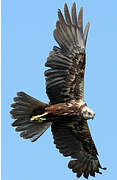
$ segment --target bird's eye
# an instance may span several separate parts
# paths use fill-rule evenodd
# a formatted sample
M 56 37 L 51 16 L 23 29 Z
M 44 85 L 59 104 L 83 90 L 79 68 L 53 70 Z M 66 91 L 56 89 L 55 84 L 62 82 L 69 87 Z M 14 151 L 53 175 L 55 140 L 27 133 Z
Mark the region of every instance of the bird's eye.
M 88 111 L 88 115 L 91 115 L 90 111 L 89 113 Z

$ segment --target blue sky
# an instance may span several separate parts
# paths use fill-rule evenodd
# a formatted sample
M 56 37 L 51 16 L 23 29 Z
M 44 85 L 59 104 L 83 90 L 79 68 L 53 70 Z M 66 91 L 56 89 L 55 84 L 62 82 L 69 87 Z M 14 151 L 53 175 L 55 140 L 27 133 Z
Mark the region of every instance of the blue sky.
M 75 174 L 70 171 L 67 167 L 69 158 L 64 158 L 54 146 L 50 128 L 36 143 L 31 143 L 30 140 L 22 140 L 11 126 L 12 120 L 9 115 L 10 105 L 12 103 L 12 99 L 18 91 L 23 91 L 45 102 L 49 102 L 45 92 L 44 65 L 49 52 L 56 43 L 53 37 L 53 32 L 57 18 L 57 9 L 60 8 L 63 12 L 64 3 L 67 2 L 70 9 L 74 1 L 70 0 L 61 0 L 57 1 L 53 0 L 48 1 L 30 0 L 4 0 L 2 3 L 2 85 L 2 155 L 2 180 L 22 180 L 26 179 L 31 180 L 44 179 L 42 180 L 51 179 L 55 180 L 65 179 L 69 180 L 73 179 L 76 180 Z M 85 78 L 85 99 L 88 105 L 95 111 L 96 115 L 94 121 L 89 121 L 89 124 L 92 135 L 99 153 L 99 158 L 102 166 L 109 168 L 101 176 L 97 175 L 95 180 L 106 180 L 115 179 L 116 175 L 117 147 L 117 122 L 116 115 L 117 85 L 116 81 L 117 75 L 117 59 L 116 55 L 117 49 L 117 2 L 114 0 L 109 1 L 105 0 L 97 0 L 93 1 L 87 0 L 76 0 L 77 9 L 82 6 L 84 7 L 84 24 L 89 20 L 91 23 L 87 44 L 87 62 Z M 94 179 L 91 176 L 90 179 Z

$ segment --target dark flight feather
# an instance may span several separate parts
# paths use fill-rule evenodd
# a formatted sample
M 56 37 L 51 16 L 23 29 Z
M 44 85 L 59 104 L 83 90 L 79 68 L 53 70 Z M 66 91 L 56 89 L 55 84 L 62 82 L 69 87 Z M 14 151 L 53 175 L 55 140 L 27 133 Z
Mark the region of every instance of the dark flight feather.
M 86 44 L 88 33 L 90 25 L 90 23 L 89 21 L 86 25 L 84 32 L 84 36 L 83 37 L 85 45 L 86 47 Z
M 83 33 L 83 8 L 80 8 L 78 16 L 78 26 L 81 32 L 82 35 Z
M 65 3 L 64 7 L 64 11 L 66 22 L 66 23 L 71 25 L 72 24 L 69 12 L 67 4 Z
M 77 18 L 76 9 L 76 5 L 77 4 L 73 3 L 72 8 L 72 17 L 73 25 L 77 26 Z

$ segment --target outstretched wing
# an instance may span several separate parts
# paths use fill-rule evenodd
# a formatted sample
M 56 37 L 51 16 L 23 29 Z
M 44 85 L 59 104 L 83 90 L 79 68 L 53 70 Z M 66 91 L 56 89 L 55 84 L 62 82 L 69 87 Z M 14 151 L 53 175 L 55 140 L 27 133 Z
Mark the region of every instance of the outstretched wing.
M 64 122 L 67 120 L 72 117 L 70 117 L 65 116 L 66 120 L 63 122 L 59 121 L 52 124 L 52 131 L 54 139 L 54 143 L 56 144 L 56 148 L 58 148 L 60 152 L 61 153 L 65 156 L 70 156 L 74 159 L 72 161 L 71 159 L 68 165 L 68 166 L 73 172 L 77 174 L 77 177 L 80 177 L 82 175 L 86 178 L 88 178 L 89 175 L 94 176 L 95 176 L 95 172 L 96 173 L 102 174 L 101 173 L 99 170 L 99 168 L 104 169 L 106 168 L 102 168 L 97 157 L 98 154 L 94 143 L 89 130 L 88 126 L 87 121 L 79 120 L 78 117 L 73 117 L 77 119 L 73 119 L 75 120 L 71 122 Z
M 66 3 L 64 7 L 65 20 L 60 10 L 58 10 L 58 17 L 59 19 L 56 24 L 56 28 L 54 31 L 54 37 L 58 44 L 59 44 L 60 48 L 56 47 L 54 47 L 52 52 L 50 52 L 50 54 L 45 65 L 50 68 L 49 70 L 45 71 L 46 81 L 46 91 L 52 105 L 53 104 L 63 102 L 73 99 L 83 99 L 84 87 L 84 82 L 85 60 L 85 49 L 87 36 L 89 27 L 89 22 L 86 26 L 83 34 L 83 9 L 81 8 L 79 12 L 78 19 L 77 21 L 76 11 L 76 7 L 75 2 L 72 7 L 72 19 L 70 16 L 67 5 Z

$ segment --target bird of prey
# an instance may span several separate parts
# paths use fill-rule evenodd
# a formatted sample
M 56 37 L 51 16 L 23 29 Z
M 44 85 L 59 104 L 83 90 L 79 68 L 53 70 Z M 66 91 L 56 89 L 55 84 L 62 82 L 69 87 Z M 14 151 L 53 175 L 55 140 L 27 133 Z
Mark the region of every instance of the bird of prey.
M 83 8 L 80 8 L 79 13 L 77 18 L 76 8 L 76 4 L 73 3 L 70 16 L 67 4 L 65 2 L 64 9 L 64 16 L 59 8 L 58 13 L 58 20 L 56 23 L 56 28 L 53 33 L 55 39 L 59 46 L 60 47 L 54 46 L 47 59 L 45 66 L 50 68 L 45 71 L 46 83 L 46 92 L 49 98 L 49 104 L 40 101 L 30 96 L 23 92 L 18 92 L 16 97 L 14 99 L 14 103 L 11 105 L 12 109 L 10 112 L 12 116 L 15 120 L 11 125 L 16 127 L 16 131 L 21 132 L 20 136 L 26 139 L 30 138 L 32 142 L 36 141 L 51 125 L 52 135 L 53 133 L 54 142 L 59 150 L 65 157 L 70 156 L 71 158 L 68 167 L 76 174 L 78 178 L 82 175 L 86 178 L 90 176 L 95 176 L 95 172 L 101 174 L 100 169 L 107 169 L 102 167 L 98 159 L 98 153 L 96 147 L 92 138 L 90 132 L 87 122 L 88 119 L 93 119 L 95 115 L 94 111 L 89 108 L 84 100 L 84 78 L 86 59 L 86 44 L 88 32 L 90 24 L 89 22 L 85 25 L 85 29 L 83 32 Z

